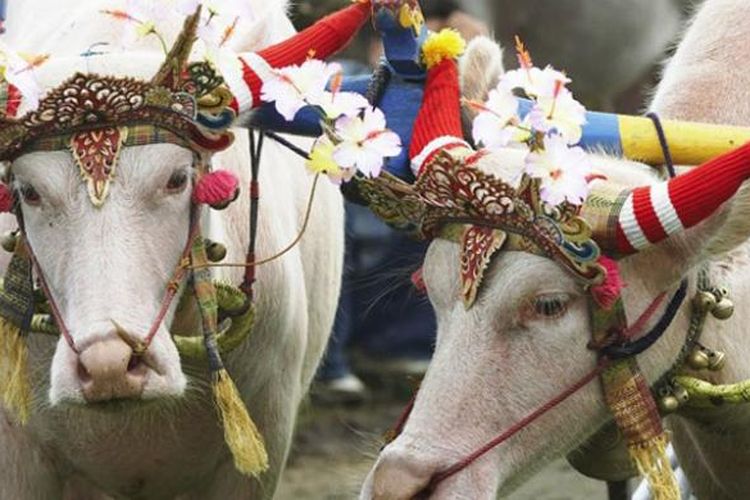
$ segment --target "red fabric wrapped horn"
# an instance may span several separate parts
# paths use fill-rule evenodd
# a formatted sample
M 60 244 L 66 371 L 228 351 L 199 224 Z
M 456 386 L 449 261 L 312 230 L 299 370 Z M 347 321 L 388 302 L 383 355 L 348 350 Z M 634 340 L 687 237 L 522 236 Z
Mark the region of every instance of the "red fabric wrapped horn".
M 595 238 L 602 248 L 624 255 L 635 253 L 660 242 L 679 232 L 696 225 L 710 216 L 735 194 L 743 182 L 750 177 L 750 143 L 718 157 L 688 172 L 669 181 L 630 190 L 614 189 L 601 181 L 597 181 L 583 208 L 583 216 L 593 226 Z
M 346 46 L 370 16 L 371 4 L 369 0 L 356 0 L 354 4 L 330 15 L 285 41 L 262 50 L 255 54 L 244 55 L 239 58 L 243 69 L 243 82 L 229 82 L 232 92 L 236 95 L 233 105 L 237 114 L 260 105 L 262 81 L 254 68 L 256 64 L 278 68 L 302 63 L 310 57 L 325 59 L 331 56 Z
M 429 37 L 423 48 L 423 58 L 429 71 L 421 107 L 415 121 L 409 155 L 412 162 L 411 168 L 417 178 L 427 166 L 434 153 L 440 150 L 459 148 L 472 149 L 463 139 L 463 134 L 461 118 L 459 77 L 456 59 L 464 51 L 465 43 L 458 33 L 451 30 L 445 30 Z

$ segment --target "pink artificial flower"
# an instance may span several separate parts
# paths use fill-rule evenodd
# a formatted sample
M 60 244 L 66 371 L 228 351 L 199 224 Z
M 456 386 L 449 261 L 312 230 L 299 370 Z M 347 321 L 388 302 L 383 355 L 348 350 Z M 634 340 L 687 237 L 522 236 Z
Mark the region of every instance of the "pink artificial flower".
M 588 156 L 580 147 L 569 147 L 564 137 L 559 134 L 552 134 L 545 137 L 544 144 L 544 150 L 532 152 L 526 158 L 526 173 L 531 176 L 542 180 L 540 194 L 543 201 L 554 206 L 566 201 L 578 206 L 584 202 L 589 192 L 589 186 L 587 179 L 591 172 L 591 167 Z
M 338 141 L 332 158 L 343 168 L 355 169 L 370 177 L 377 177 L 382 170 L 384 158 L 398 156 L 403 148 L 399 136 L 386 128 L 386 121 L 384 113 L 380 109 L 368 107 L 364 112 L 363 116 L 344 116 L 338 119 L 335 124 L 335 131 Z

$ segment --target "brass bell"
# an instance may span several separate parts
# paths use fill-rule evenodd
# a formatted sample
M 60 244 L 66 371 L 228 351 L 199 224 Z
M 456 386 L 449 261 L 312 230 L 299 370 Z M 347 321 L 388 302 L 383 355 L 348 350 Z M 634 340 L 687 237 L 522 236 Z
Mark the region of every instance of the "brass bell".
M 711 351 L 708 356 L 709 358 L 709 364 L 708 368 L 712 371 L 719 371 L 723 369 L 726 363 L 726 353 L 719 351 Z
M 668 395 L 661 398 L 659 402 L 659 406 L 664 413 L 672 413 L 679 409 L 680 403 L 676 397 L 672 395 Z
M 685 404 L 690 398 L 688 391 L 683 387 L 679 385 L 675 385 L 672 390 L 672 394 L 677 400 L 679 405 Z
M 0 239 L 0 245 L 5 251 L 10 252 L 14 252 L 17 244 L 18 236 L 16 231 L 9 231 L 4 233 Z
M 697 307 L 700 311 L 707 312 L 713 310 L 717 303 L 717 299 L 713 293 L 706 291 L 699 291 L 696 295 L 693 301 L 695 307 Z
M 716 319 L 723 320 L 729 319 L 733 315 L 734 311 L 734 305 L 733 301 L 726 297 L 722 297 L 711 311 L 711 313 Z
M 687 363 L 691 369 L 698 370 L 704 370 L 710 367 L 710 357 L 708 353 L 702 349 L 697 348 L 691 352 L 687 359 Z
M 209 261 L 216 263 L 222 261 L 226 257 L 227 253 L 227 248 L 223 244 L 216 242 L 206 240 L 206 255 Z

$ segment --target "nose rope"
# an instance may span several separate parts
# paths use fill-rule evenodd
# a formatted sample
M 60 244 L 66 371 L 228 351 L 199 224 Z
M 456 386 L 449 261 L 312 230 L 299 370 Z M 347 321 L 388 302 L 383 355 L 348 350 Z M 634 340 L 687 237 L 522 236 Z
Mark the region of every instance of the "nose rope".
M 37 274 L 38 281 L 47 300 L 52 315 L 60 333 L 73 352 L 80 355 L 80 351 L 78 350 L 72 337 L 63 319 L 56 302 L 39 263 L 34 252 L 33 248 L 27 238 L 25 232 L 21 232 L 33 267 Z
M 435 474 L 425 488 L 415 496 L 415 500 L 427 499 L 442 482 L 468 467 L 489 452 L 521 431 L 540 417 L 566 400 L 597 378 L 610 366 L 616 361 L 617 357 L 608 355 L 607 346 L 589 346 L 603 348 L 597 350 L 600 356 L 598 363 L 594 368 L 573 384 L 526 416 L 499 435 L 472 453 L 446 469 Z M 648 347 L 655 341 L 651 337 L 658 338 L 672 320 L 684 297 L 687 286 L 686 279 L 672 298 L 665 314 L 651 331 L 644 336 L 649 339 Z M 665 294 L 661 294 L 655 298 L 634 323 L 627 328 L 625 332 L 621 332 L 620 341 L 635 338 L 653 316 L 658 308 L 664 302 Z M 396 439 L 403 429 L 413 409 L 416 398 L 416 394 L 399 419 L 393 430 L 386 435 L 390 442 Z
M 150 346 L 170 307 L 179 290 L 180 286 L 183 281 L 191 263 L 189 255 L 195 238 L 198 237 L 199 226 L 198 221 L 198 214 L 197 208 L 191 218 L 191 229 L 179 263 L 166 287 L 166 290 L 158 313 L 151 327 L 142 344 L 142 350 L 139 348 L 140 354 L 134 349 L 135 355 L 143 355 Z
M 446 469 L 434 475 L 425 489 L 417 495 L 416 499 L 428 498 L 435 490 L 439 484 L 466 468 L 492 450 L 512 437 L 546 413 L 554 408 L 594 380 L 600 376 L 612 362 L 606 358 L 602 358 L 595 367 L 580 379 L 561 393 L 513 425 L 504 432 L 468 456 Z
M 199 228 L 197 208 L 191 216 L 191 226 L 185 248 L 181 256 L 180 261 L 166 287 L 166 291 L 157 315 L 144 340 L 134 339 L 123 330 L 115 322 L 115 329 L 119 337 L 129 345 L 133 350 L 134 355 L 138 357 L 143 356 L 151 344 L 172 303 L 187 272 L 190 268 L 190 259 L 189 255 L 193 241 L 197 236 Z M 80 355 L 81 351 L 77 347 L 64 320 L 32 247 L 23 232 L 24 241 L 39 283 L 46 298 L 52 315 L 61 335 L 74 353 Z

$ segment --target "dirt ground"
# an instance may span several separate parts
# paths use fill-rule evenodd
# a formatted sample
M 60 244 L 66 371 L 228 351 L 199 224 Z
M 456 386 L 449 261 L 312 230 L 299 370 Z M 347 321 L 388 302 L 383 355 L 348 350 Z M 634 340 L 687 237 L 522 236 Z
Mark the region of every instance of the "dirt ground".
M 356 498 L 358 489 L 373 462 L 379 446 L 381 436 L 396 420 L 402 408 L 402 403 L 391 399 L 384 401 L 374 401 L 355 408 L 333 407 L 310 403 L 306 404 L 301 413 L 296 437 L 289 463 L 276 498 L 280 500 L 348 500 Z M 585 478 L 574 471 L 563 459 L 550 465 L 508 498 L 512 500 L 603 500 L 607 498 L 605 484 Z

